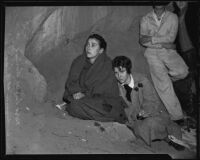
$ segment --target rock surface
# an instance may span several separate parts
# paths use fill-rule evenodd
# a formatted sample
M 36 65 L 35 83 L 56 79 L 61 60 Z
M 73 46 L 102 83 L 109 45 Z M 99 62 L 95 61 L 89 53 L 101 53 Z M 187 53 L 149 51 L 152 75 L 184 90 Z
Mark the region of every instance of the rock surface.
M 140 18 L 151 8 L 149 7 L 140 6 L 138 7 L 131 6 L 121 7 L 108 6 L 102 7 L 84 7 L 79 6 L 75 7 L 66 7 L 48 8 L 43 12 L 42 16 L 38 16 L 32 20 L 34 25 L 34 32 L 28 40 L 25 49 L 25 56 L 36 66 L 39 71 L 45 78 L 48 84 L 48 88 L 51 93 L 53 93 L 64 86 L 65 81 L 67 77 L 72 60 L 83 52 L 83 47 L 88 36 L 92 33 L 98 33 L 106 39 L 108 46 L 107 54 L 112 58 L 118 55 L 125 55 L 131 58 L 135 66 L 134 70 L 148 74 L 148 66 L 143 56 L 144 48 L 141 47 L 138 42 L 139 22 Z M 92 18 L 87 18 L 92 16 Z

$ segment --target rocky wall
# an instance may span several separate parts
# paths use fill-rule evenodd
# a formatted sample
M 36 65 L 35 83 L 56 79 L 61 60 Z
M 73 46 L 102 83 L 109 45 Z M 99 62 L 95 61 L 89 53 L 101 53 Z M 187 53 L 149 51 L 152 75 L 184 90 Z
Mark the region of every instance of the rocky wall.
M 145 60 L 143 56 L 144 49 L 138 44 L 139 28 L 139 21 L 142 15 L 149 11 L 151 7 L 139 6 L 88 6 L 62 6 L 64 7 L 50 8 L 46 8 L 39 17 L 39 14 L 32 21 L 33 26 L 31 27 L 34 32 L 27 41 L 25 48 L 25 55 L 45 78 L 48 85 L 48 93 L 55 93 L 64 88 L 64 84 L 72 61 L 75 57 L 82 53 L 84 44 L 86 39 L 90 33 L 99 33 L 105 38 L 108 44 L 107 52 L 109 56 L 114 57 L 117 55 L 125 55 L 130 57 L 134 64 L 136 70 L 144 73 L 148 73 L 148 68 Z
M 5 50 L 4 54 L 5 59 L 4 72 L 4 92 L 7 99 L 15 104 L 19 102 L 11 97 L 18 95 L 18 98 L 24 91 L 20 88 L 24 87 L 37 102 L 43 102 L 48 95 L 54 95 L 57 99 L 61 100 L 64 89 L 64 85 L 67 77 L 72 60 L 77 56 L 82 53 L 85 41 L 90 33 L 99 33 L 105 38 L 108 44 L 107 54 L 112 58 L 118 55 L 125 55 L 131 58 L 134 65 L 134 70 L 149 74 L 148 73 L 148 66 L 144 57 L 143 56 L 144 48 L 141 47 L 138 42 L 139 30 L 139 21 L 142 16 L 152 8 L 144 6 L 63 6 L 55 7 L 6 7 L 5 30 Z

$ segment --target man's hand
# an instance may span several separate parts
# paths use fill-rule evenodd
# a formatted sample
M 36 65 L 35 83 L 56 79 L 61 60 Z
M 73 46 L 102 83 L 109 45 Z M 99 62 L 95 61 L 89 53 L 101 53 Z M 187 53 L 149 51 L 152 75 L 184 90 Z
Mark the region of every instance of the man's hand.
M 161 43 L 162 48 L 169 49 L 176 49 L 176 45 L 172 43 Z
M 77 100 L 82 98 L 86 95 L 81 92 L 79 92 L 74 94 L 73 93 L 73 98 Z
M 143 44 L 147 43 L 152 41 L 152 37 L 147 35 L 141 35 L 140 38 L 140 43 Z

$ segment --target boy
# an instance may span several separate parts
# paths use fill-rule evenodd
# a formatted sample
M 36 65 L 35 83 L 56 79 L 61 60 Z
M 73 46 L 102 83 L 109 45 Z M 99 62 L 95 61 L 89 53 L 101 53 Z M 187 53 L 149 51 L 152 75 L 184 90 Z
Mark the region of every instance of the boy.
M 135 135 L 143 140 L 147 145 L 151 145 L 151 141 L 159 139 L 160 140 L 164 140 L 174 147 L 178 150 L 183 150 L 185 146 L 182 146 L 180 141 L 182 137 L 181 128 L 175 123 L 171 120 L 168 113 L 166 109 L 161 102 L 156 92 L 151 83 L 144 75 L 137 73 L 133 72 L 131 73 L 132 64 L 130 59 L 124 56 L 118 56 L 113 59 L 112 63 L 112 67 L 114 71 L 116 79 L 118 80 L 118 85 L 120 94 L 126 103 L 128 107 L 124 109 L 128 119 L 128 126 L 134 131 Z

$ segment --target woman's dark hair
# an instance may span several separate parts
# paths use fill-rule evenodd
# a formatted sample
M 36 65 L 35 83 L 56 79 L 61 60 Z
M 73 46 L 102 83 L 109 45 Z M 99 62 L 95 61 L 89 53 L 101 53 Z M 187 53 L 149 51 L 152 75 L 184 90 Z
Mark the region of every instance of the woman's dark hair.
M 104 38 L 101 36 L 97 34 L 93 34 L 89 36 L 86 42 L 87 43 L 89 39 L 93 38 L 98 40 L 99 42 L 100 48 L 103 48 L 105 52 L 107 45 L 107 44 Z
M 112 61 L 112 66 L 113 70 L 116 66 L 116 68 L 120 68 L 121 67 L 126 68 L 127 73 L 130 74 L 131 73 L 132 63 L 130 59 L 128 57 L 124 56 L 119 56 L 115 57 Z

